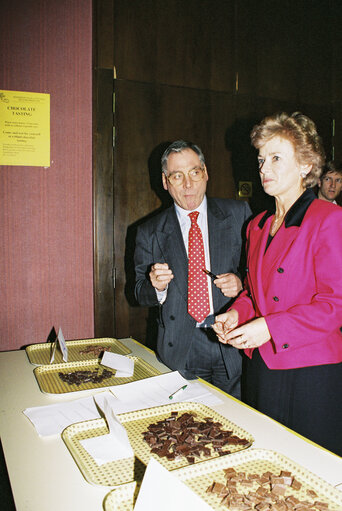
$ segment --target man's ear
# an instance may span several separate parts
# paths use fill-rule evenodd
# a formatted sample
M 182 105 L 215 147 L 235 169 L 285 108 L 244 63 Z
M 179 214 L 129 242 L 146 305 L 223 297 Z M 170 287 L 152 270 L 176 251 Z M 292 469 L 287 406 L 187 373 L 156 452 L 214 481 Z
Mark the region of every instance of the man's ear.
M 167 179 L 164 172 L 162 172 L 162 180 L 163 188 L 166 190 L 168 190 L 167 181 Z

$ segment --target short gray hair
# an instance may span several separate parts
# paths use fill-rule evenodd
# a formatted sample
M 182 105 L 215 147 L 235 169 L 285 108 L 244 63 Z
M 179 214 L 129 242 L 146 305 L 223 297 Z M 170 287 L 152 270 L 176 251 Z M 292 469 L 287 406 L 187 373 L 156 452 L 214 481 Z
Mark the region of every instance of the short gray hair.
M 171 153 L 179 153 L 185 150 L 190 149 L 197 154 L 203 167 L 205 164 L 205 159 L 202 150 L 196 145 L 191 142 L 182 140 L 177 140 L 170 144 L 164 152 L 161 158 L 161 166 L 164 173 L 166 176 L 167 168 L 167 164 L 168 158 Z

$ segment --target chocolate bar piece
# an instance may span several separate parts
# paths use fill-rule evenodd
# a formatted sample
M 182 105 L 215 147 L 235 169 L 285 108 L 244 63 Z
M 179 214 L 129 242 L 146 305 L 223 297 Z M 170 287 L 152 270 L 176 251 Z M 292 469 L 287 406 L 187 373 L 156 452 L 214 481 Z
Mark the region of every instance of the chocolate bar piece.
M 170 416 L 154 424 L 149 424 L 148 429 L 143 434 L 144 439 L 151 448 L 151 451 L 161 457 L 166 457 L 170 460 L 184 458 L 191 464 L 194 463 L 196 458 L 201 459 L 216 455 L 222 456 L 230 453 L 229 445 L 240 445 L 245 446 L 249 444 L 248 440 L 232 434 L 232 431 L 223 429 L 221 422 L 215 422 L 212 418 L 207 417 L 202 420 L 195 419 L 196 415 L 193 413 L 186 412 L 181 415 L 176 412 L 172 412 Z

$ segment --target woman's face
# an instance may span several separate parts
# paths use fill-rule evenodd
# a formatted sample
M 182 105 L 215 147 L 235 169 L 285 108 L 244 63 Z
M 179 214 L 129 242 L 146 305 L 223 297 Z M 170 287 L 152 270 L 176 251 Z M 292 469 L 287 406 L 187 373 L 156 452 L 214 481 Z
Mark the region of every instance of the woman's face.
M 307 172 L 303 166 L 300 166 L 296 159 L 294 147 L 291 141 L 285 138 L 279 136 L 275 136 L 266 142 L 259 150 L 258 163 L 259 161 L 259 171 L 262 185 L 266 193 L 271 196 L 292 200 L 297 198 L 304 190 L 300 173 L 304 171 Z

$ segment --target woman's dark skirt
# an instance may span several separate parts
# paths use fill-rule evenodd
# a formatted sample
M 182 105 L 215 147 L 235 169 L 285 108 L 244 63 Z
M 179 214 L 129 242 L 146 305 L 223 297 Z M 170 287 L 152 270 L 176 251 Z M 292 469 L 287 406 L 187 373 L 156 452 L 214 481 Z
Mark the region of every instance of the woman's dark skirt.
M 337 454 L 342 456 L 342 363 L 283 370 L 273 370 L 268 368 L 261 357 L 258 349 L 255 349 L 251 360 L 244 355 L 242 386 L 242 400 L 249 405 L 316 443 Z

